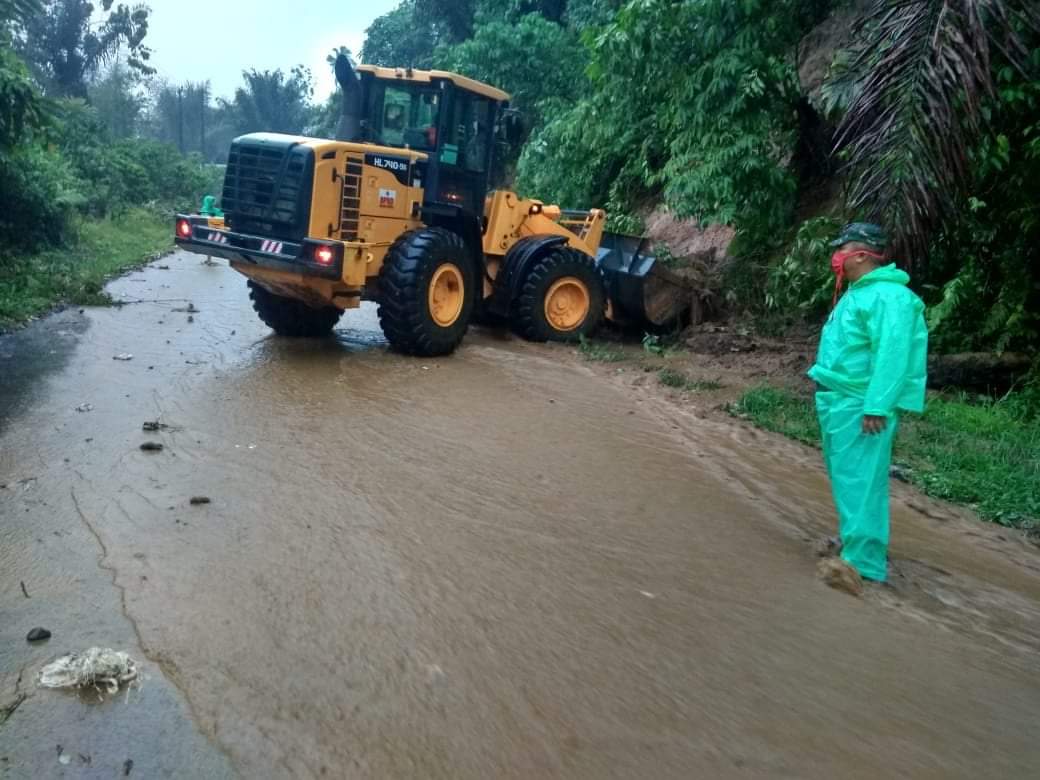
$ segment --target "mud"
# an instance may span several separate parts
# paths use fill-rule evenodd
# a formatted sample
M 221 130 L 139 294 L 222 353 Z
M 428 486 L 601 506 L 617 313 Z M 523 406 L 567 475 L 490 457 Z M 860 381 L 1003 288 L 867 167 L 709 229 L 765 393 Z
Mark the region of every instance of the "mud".
M 141 302 L 71 315 L 76 327 L 40 357 L 43 334 L 0 341 L 7 373 L 0 454 L 0 706 L 28 695 L 0 728 L 0 776 L 113 776 L 132 760 L 133 776 L 358 777 L 1031 777 L 1040 765 L 1034 722 L 1040 702 L 1040 559 L 1035 548 L 896 487 L 892 587 L 869 586 L 857 600 L 818 581 L 812 543 L 833 526 L 824 475 L 811 451 L 662 402 L 659 391 L 620 368 L 606 381 L 563 348 L 535 346 L 476 329 L 452 358 L 422 361 L 389 353 L 368 307 L 345 316 L 333 339 L 295 342 L 273 338 L 251 313 L 241 277 L 182 253 L 113 286 L 114 295 Z M 125 650 L 142 662 L 143 687 L 102 702 L 32 688 L 32 673 L 55 655 L 96 644 Z M 46 624 L 56 635 L 42 647 L 26 645 L 25 632 Z M 191 301 L 195 323 L 168 314 Z M 140 452 L 148 439 L 164 444 L 162 452 Z M 142 420 L 168 426 L 144 433 Z

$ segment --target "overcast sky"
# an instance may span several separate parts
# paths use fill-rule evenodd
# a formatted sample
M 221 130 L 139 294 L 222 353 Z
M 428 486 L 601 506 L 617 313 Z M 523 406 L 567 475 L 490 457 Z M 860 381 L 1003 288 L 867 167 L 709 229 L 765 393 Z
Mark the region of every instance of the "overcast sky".
M 144 0 L 152 9 L 146 43 L 153 51 L 151 62 L 160 76 L 174 82 L 210 80 L 214 96 L 230 96 L 241 81 L 241 71 L 248 68 L 286 70 L 299 63 L 311 68 L 315 83 L 315 99 L 322 100 L 334 87 L 334 79 L 324 59 L 332 48 L 346 44 L 357 56 L 364 39 L 364 32 L 374 19 L 395 7 L 399 0 L 207 0 Z

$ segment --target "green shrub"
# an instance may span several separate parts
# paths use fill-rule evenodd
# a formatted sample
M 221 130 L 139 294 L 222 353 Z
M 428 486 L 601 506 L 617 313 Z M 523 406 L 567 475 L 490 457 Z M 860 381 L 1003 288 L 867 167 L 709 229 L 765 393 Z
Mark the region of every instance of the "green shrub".
M 76 181 L 70 173 L 68 164 L 60 152 L 32 144 L 23 146 L 7 154 L 0 154 L 0 200 L 3 204 L 0 214 L 0 251 L 4 256 L 14 252 L 31 252 L 47 245 L 60 244 L 68 238 L 71 227 L 70 216 L 74 208 L 83 202 L 83 196 L 76 188 Z
M 838 219 L 824 216 L 807 220 L 801 224 L 786 255 L 769 267 L 764 301 L 769 310 L 789 312 L 806 319 L 823 317 L 833 300 L 834 278 L 828 259 L 833 250 L 828 244 L 840 230 L 841 223 Z
M 60 125 L 63 152 L 68 159 L 78 180 L 84 183 L 85 200 L 80 207 L 85 215 L 100 217 L 122 213 L 131 207 L 152 204 L 169 209 L 187 209 L 196 207 L 210 182 L 210 178 L 199 156 L 184 157 L 171 145 L 150 139 L 134 138 L 113 141 L 94 109 L 79 101 L 66 101 L 62 106 Z

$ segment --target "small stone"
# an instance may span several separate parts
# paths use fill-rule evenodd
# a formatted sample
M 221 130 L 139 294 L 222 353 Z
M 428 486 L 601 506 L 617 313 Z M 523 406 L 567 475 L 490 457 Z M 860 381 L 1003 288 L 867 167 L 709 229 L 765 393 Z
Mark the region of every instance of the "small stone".
M 817 557 L 824 558 L 840 556 L 843 546 L 840 537 L 836 536 L 825 536 L 817 540 L 814 545 L 814 551 Z
M 153 432 L 161 430 L 165 428 L 165 425 L 158 421 L 145 421 L 142 425 L 142 430 L 148 432 Z
M 91 403 L 84 403 L 74 408 L 78 412 L 88 412 L 92 411 L 94 407 Z
M 194 322 L 194 318 L 191 314 L 187 317 L 187 321 L 190 323 Z
M 207 504 L 211 503 L 211 499 L 206 496 L 194 496 L 190 498 L 190 505 L 200 505 Z
M 114 360 L 123 361 L 129 361 L 133 359 L 133 355 L 129 353 L 120 353 L 112 357 Z
M 163 444 L 158 442 L 148 441 L 141 444 L 139 448 L 143 451 L 157 452 L 163 450 Z
M 47 640 L 47 639 L 51 638 L 52 634 L 49 630 L 41 627 L 36 627 L 29 631 L 27 635 L 27 641 L 34 642 Z
M 890 469 L 890 477 L 905 483 L 910 483 L 910 472 L 907 468 L 897 465 L 893 465 Z

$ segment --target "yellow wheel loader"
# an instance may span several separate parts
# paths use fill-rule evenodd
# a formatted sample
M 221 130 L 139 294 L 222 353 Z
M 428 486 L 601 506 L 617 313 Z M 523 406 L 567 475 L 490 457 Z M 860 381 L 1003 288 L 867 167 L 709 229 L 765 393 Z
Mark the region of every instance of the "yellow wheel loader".
M 506 321 L 519 335 L 532 340 L 574 340 L 593 331 L 606 316 L 662 324 L 681 315 L 682 302 L 661 305 L 660 286 L 676 283 L 653 259 L 642 254 L 639 240 L 604 234 L 604 211 L 571 212 L 491 186 L 497 151 L 519 128 L 505 92 L 453 73 L 353 65 L 342 55 L 335 65 L 344 103 L 336 141 L 259 132 L 235 138 L 230 149 L 221 200 L 222 216 L 178 214 L 175 227 L 176 244 L 192 252 L 225 258 L 247 278 L 253 305 L 261 319 L 281 336 L 319 336 L 331 331 L 344 310 L 358 307 L 363 299 L 377 301 L 379 321 L 391 346 L 405 353 L 426 356 L 449 354 L 459 345 L 472 319 Z

